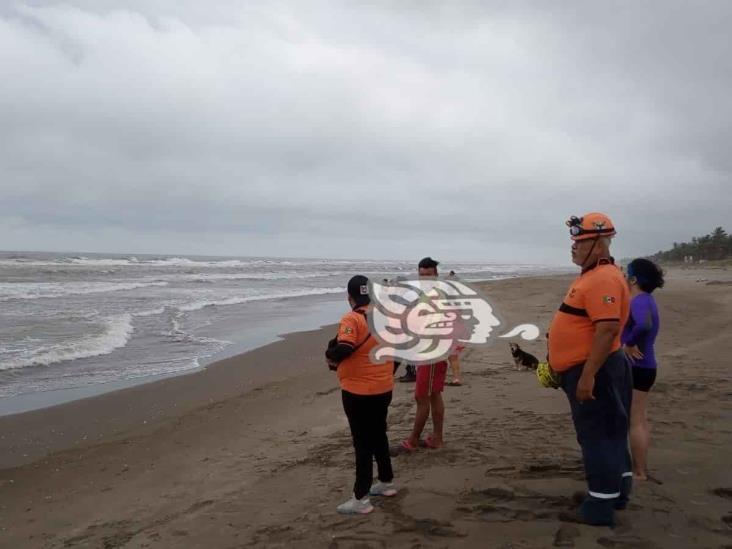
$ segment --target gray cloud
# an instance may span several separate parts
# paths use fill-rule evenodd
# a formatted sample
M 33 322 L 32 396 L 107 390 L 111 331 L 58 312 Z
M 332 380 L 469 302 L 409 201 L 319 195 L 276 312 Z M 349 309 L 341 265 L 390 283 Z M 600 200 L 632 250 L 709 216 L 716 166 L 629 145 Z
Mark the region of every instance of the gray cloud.
M 729 194 L 732 63 L 729 59 L 732 8 L 726 2 L 562 3 L 378 3 L 286 2 L 244 7 L 238 2 L 131 1 L 76 0 L 63 3 L 29 1 L 0 6 L 0 248 L 99 251 L 391 257 L 412 257 L 429 253 L 457 259 L 565 262 L 567 243 L 563 221 L 569 214 L 600 209 L 612 215 L 621 231 L 616 243 L 621 256 L 651 252 L 728 222 L 732 201 Z

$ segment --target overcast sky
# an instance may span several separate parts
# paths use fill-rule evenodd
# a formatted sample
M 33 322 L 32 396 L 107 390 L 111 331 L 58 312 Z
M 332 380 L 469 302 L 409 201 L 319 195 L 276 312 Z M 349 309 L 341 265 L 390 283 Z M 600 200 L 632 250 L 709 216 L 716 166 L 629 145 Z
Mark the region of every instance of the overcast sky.
M 396 258 L 433 257 L 470 260 L 569 263 L 566 217 L 598 209 L 611 215 L 619 229 L 614 252 L 623 257 L 655 251 L 722 225 L 732 232 L 732 2 L 645 1 L 641 2 L 407 2 L 247 2 L 240 0 L 70 0 L 63 2 L 0 0 L 0 249 L 150 253 Z

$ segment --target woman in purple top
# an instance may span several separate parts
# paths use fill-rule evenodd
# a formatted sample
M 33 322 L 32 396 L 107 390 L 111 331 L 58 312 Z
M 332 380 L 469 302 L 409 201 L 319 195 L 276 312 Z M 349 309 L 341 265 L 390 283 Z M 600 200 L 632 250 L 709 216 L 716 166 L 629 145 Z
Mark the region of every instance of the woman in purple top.
M 628 265 L 627 274 L 631 297 L 630 314 L 621 337 L 623 348 L 632 366 L 633 382 L 634 389 L 631 409 L 630 442 L 633 464 L 633 475 L 635 480 L 647 480 L 647 456 L 650 438 L 650 431 L 647 419 L 647 411 L 648 393 L 655 380 L 657 366 L 654 349 L 654 343 L 660 327 L 658 311 L 655 300 L 651 294 L 656 289 L 664 286 L 663 271 L 650 260 L 640 258 L 634 260 Z

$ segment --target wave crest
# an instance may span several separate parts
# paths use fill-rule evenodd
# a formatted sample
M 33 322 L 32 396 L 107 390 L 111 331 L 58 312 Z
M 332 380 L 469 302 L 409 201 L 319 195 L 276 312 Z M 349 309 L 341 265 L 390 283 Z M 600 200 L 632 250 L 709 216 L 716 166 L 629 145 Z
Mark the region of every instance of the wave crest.
M 35 366 L 47 366 L 55 363 L 110 354 L 114 350 L 126 346 L 134 330 L 133 323 L 133 316 L 129 314 L 122 314 L 105 319 L 105 330 L 100 334 L 87 336 L 71 342 L 41 347 L 34 350 L 30 356 L 22 356 L 1 361 L 0 370 L 7 370 Z

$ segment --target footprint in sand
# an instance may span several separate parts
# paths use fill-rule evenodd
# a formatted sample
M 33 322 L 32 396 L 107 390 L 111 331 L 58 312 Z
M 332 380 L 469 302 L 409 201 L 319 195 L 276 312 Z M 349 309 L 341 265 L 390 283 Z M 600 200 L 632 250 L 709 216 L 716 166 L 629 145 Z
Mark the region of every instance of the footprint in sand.
M 574 547 L 575 545 L 574 540 L 580 536 L 580 531 L 575 527 L 564 524 L 559 528 L 555 534 L 553 545 L 555 547 Z
M 584 479 L 584 468 L 581 462 L 577 461 L 572 463 L 561 463 L 554 462 L 538 463 L 532 464 L 519 470 L 515 476 L 524 479 L 543 478 L 549 476 L 553 477 L 572 478 L 579 480 Z
M 654 549 L 659 547 L 658 545 L 646 539 L 635 536 L 625 535 L 627 536 L 607 537 L 601 537 L 596 540 L 598 544 L 604 547 L 622 547 L 642 549 Z
M 713 490 L 712 488 L 711 493 L 717 496 L 728 499 L 732 499 L 732 488 L 719 487 L 714 489 Z
M 329 395 L 339 390 L 341 388 L 339 387 L 333 387 L 333 388 L 326 390 L 322 391 L 318 391 L 314 394 L 317 396 L 324 396 Z
M 412 524 L 407 525 L 395 528 L 395 532 L 417 533 L 427 537 L 442 537 L 455 538 L 464 537 L 467 535 L 453 529 L 452 523 L 446 522 L 442 522 L 431 519 L 415 519 Z
M 519 521 L 552 520 L 557 518 L 559 513 L 573 508 L 572 498 L 563 496 L 552 496 L 536 492 L 528 491 L 519 492 L 511 488 L 503 487 L 493 487 L 481 490 L 472 490 L 462 495 L 459 501 L 464 502 L 456 509 L 460 512 L 477 516 L 479 520 L 487 522 L 508 522 Z

